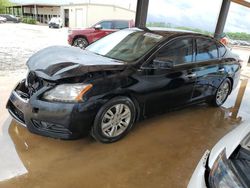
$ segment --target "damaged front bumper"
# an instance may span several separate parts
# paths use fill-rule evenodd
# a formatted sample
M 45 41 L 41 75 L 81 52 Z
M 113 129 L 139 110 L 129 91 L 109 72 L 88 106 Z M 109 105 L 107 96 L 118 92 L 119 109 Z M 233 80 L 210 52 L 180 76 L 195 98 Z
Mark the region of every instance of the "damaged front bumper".
M 206 181 L 207 181 L 205 175 L 206 177 L 206 172 L 208 160 L 210 153 L 210 152 L 208 149 L 203 155 L 196 168 L 191 178 L 187 187 L 190 188 L 207 188 Z
M 30 131 L 37 134 L 50 137 L 64 139 L 73 139 L 78 138 L 84 135 L 88 134 L 94 120 L 96 112 L 101 104 L 98 103 L 98 101 L 93 102 L 75 103 L 70 103 L 50 102 L 42 100 L 40 96 L 47 88 L 42 88 L 30 97 L 29 98 L 25 88 L 25 79 L 18 84 L 12 92 L 6 106 L 9 112 L 14 119 L 26 127 Z

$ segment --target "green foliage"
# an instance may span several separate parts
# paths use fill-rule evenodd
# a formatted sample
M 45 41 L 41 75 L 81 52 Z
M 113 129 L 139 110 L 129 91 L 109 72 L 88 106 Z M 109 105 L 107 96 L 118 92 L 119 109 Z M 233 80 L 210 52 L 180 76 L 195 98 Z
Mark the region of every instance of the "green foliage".
M 36 20 L 32 18 L 26 17 L 24 17 L 21 19 L 23 23 L 32 24 L 37 24 Z
M 228 32 L 226 33 L 227 35 L 230 39 L 239 40 L 250 41 L 250 34 L 242 32 Z
M 161 22 L 149 22 L 148 24 L 147 22 L 147 27 L 163 27 L 170 28 L 173 26 L 169 23 Z
M 207 31 L 196 28 L 192 28 L 188 27 L 179 26 L 174 28 L 179 29 L 185 30 L 192 31 L 199 33 L 201 33 L 207 35 L 212 35 L 212 32 Z
M 10 6 L 13 4 L 8 0 L 0 0 L 0 13 L 7 13 L 4 11 L 6 11 L 5 7 Z
M 187 27 L 183 26 L 175 26 L 170 23 L 158 22 L 149 22 L 148 24 L 147 22 L 147 27 L 160 27 L 171 28 L 185 30 L 192 31 L 208 35 L 212 35 L 212 33 L 207 31 L 196 28 Z
M 203 30 L 196 28 L 187 27 L 183 26 L 175 26 L 170 23 L 160 22 L 149 22 L 148 24 L 147 22 L 147 27 L 160 27 L 171 28 L 185 30 L 193 31 L 195 32 L 204 34 L 213 36 L 213 32 L 211 32 Z M 226 32 L 226 34 L 230 39 L 237 40 L 250 41 L 250 34 L 242 32 Z

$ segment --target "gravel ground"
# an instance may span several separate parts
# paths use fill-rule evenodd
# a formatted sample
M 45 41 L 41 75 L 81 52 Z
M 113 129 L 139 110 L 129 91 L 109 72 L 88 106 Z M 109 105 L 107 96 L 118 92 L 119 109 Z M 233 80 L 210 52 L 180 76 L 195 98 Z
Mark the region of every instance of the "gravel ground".
M 49 46 L 56 45 L 67 45 L 67 34 L 68 28 L 56 29 L 51 29 L 47 26 L 33 25 L 24 24 L 20 23 L 18 24 L 8 23 L 5 24 L 0 24 L 0 76 L 4 76 L 8 75 L 13 72 L 17 73 L 26 72 L 26 68 L 25 64 L 28 58 L 33 54 L 39 50 Z

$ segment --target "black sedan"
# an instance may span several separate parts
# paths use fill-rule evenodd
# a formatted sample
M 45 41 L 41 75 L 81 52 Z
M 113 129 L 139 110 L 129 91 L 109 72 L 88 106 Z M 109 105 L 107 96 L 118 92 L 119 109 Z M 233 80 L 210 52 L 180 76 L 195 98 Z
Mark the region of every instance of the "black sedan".
M 97 41 L 84 50 L 73 47 L 54 46 L 42 50 L 33 55 L 27 62 L 29 72 L 26 79 L 22 80 L 12 92 L 7 105 L 10 114 L 19 122 L 26 126 L 31 132 L 50 137 L 65 139 L 73 139 L 90 133 L 96 140 L 106 143 L 117 141 L 126 135 L 137 121 L 151 115 L 189 104 L 207 102 L 215 106 L 219 106 L 223 104 L 232 90 L 238 84 L 241 66 L 239 58 L 218 41 L 211 37 L 191 32 L 170 30 L 166 31 L 134 28 L 119 31 L 109 35 Z

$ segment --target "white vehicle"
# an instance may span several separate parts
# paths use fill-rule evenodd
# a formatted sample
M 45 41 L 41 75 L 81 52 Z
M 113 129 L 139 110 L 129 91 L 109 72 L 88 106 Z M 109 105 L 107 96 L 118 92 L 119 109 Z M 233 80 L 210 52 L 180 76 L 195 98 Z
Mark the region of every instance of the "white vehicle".
M 4 23 L 8 20 L 6 18 L 0 16 L 0 23 Z
M 192 176 L 188 185 L 188 188 L 250 188 L 250 125 L 243 123 L 223 137 L 212 149 L 211 151 L 206 151 L 197 166 Z
M 57 17 L 52 17 L 48 24 L 49 24 L 49 28 L 62 28 L 63 27 L 63 23 L 61 18 Z

